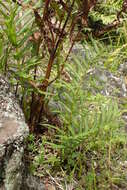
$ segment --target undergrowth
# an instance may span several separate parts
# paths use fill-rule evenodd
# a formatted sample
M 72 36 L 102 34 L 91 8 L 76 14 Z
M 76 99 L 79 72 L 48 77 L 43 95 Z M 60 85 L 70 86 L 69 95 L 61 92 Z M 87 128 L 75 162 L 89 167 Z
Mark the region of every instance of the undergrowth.
M 31 133 L 28 138 L 27 145 L 28 143 L 27 151 L 30 164 L 30 170 L 35 176 L 43 177 L 50 176 L 54 180 L 58 189 L 95 190 L 126 189 L 127 183 L 127 165 L 126 161 L 127 157 L 127 152 L 126 148 L 127 138 L 124 128 L 125 124 L 121 117 L 124 111 L 126 114 L 126 99 L 124 106 L 119 104 L 119 98 L 111 96 L 107 97 L 99 93 L 104 85 L 98 86 L 94 78 L 88 76 L 91 68 L 105 69 L 116 74 L 121 63 L 127 60 L 127 29 L 125 10 L 121 13 L 121 7 L 126 8 L 123 0 L 102 1 L 91 11 L 89 1 L 87 6 L 82 10 L 83 1 L 68 1 L 67 7 L 65 3 L 61 10 L 61 4 L 57 5 L 58 1 L 54 1 L 47 9 L 45 1 L 40 1 L 36 4 L 29 4 L 30 1 L 24 0 L 23 4 L 19 1 L 13 4 L 11 0 L 7 0 L 6 3 L 0 0 L 0 72 L 8 76 L 15 91 L 15 95 L 20 100 L 21 106 L 25 114 L 26 120 L 29 124 L 31 131 L 37 128 L 37 134 Z M 77 36 L 77 29 L 84 36 L 80 40 L 82 44 L 84 51 L 81 56 L 75 57 L 74 53 L 69 56 L 68 52 L 76 39 L 72 37 Z M 120 13 L 122 22 L 115 28 L 109 32 L 104 32 L 103 38 L 93 39 L 99 31 L 99 27 L 104 27 L 108 24 L 112 23 L 119 15 L 116 13 Z M 70 8 L 71 2 L 73 7 L 73 2 L 77 2 L 71 15 Z M 86 8 L 90 9 L 86 12 L 85 18 L 82 13 Z M 92 93 L 90 86 L 96 89 L 96 93 Z M 43 16 L 43 10 L 44 10 L 48 13 Z M 88 26 L 86 27 L 87 16 L 88 18 Z M 65 71 L 63 76 L 60 71 Z M 73 26 L 77 25 L 75 31 Z M 71 189 L 67 186 L 71 184 Z M 56 21 L 53 20 L 56 15 Z
M 127 156 L 126 143 L 127 136 L 124 128 L 125 124 L 121 117 L 123 112 L 119 106 L 117 97 L 108 97 L 104 96 L 100 93 L 94 94 L 88 90 L 86 83 L 89 85 L 93 83 L 93 78 L 87 78 L 87 74 L 92 66 L 93 67 L 106 68 L 106 65 L 100 65 L 100 61 L 107 62 L 111 53 L 103 45 L 100 52 L 98 48 L 101 44 L 97 44 L 95 41 L 91 43 L 96 43 L 95 47 L 87 44 L 87 49 L 91 56 L 83 60 L 80 57 L 72 59 L 68 65 L 67 70 L 70 74 L 71 78 L 71 82 L 67 83 L 60 80 L 56 81 L 52 88 L 55 89 L 49 97 L 47 97 L 49 106 L 54 115 L 58 115 L 62 122 L 61 128 L 46 123 L 46 121 L 42 122 L 40 127 L 45 128 L 46 131 L 40 139 L 39 148 L 38 147 L 33 139 L 32 134 L 29 139 L 29 149 L 35 156 L 33 161 L 30 166 L 31 171 L 38 176 L 50 175 L 57 179 L 63 179 L 59 181 L 62 185 L 63 189 L 67 189 L 65 183 L 69 184 L 72 183 L 74 189 L 81 190 L 85 189 L 90 190 L 104 190 L 125 188 L 127 184 L 126 179 L 127 170 L 123 166 Z M 117 59 L 118 63 L 117 67 L 107 67 L 110 71 L 117 72 L 117 69 L 120 63 Z M 104 58 L 102 52 L 102 51 L 106 52 Z M 96 87 L 96 83 L 94 87 Z

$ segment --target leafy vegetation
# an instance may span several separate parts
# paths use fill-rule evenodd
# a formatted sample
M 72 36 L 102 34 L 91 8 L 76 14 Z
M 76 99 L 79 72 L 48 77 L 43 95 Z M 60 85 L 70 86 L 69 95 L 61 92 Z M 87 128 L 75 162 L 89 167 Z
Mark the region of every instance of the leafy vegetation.
M 37 176 L 45 176 L 50 175 L 57 179 L 63 179 L 55 185 L 62 184 L 62 189 L 67 189 L 66 184 L 73 183 L 72 189 L 82 190 L 83 189 L 91 190 L 122 189 L 126 188 L 127 182 L 126 180 L 127 170 L 125 166 L 127 154 L 126 147 L 126 134 L 124 128 L 125 124 L 121 116 L 126 113 L 126 99 L 112 96 L 105 96 L 100 92 L 104 85 L 98 86 L 94 77 L 88 77 L 90 68 L 95 68 L 105 69 L 113 73 L 118 73 L 118 69 L 120 64 L 126 61 L 127 54 L 126 19 L 126 0 L 105 0 L 98 1 L 94 0 L 88 1 L 70 0 L 66 2 L 62 0 L 57 1 L 53 0 L 39 1 L 36 3 L 26 0 L 22 1 L 14 1 L 8 0 L 4 2 L 0 0 L 0 71 L 9 78 L 15 93 L 19 100 L 30 128 L 30 134 L 27 141 L 28 143 L 27 152 L 30 164 L 30 170 Z M 76 57 L 72 52 L 74 46 L 79 43 L 82 44 L 83 52 L 79 52 Z M 92 88 L 96 89 L 96 93 L 93 93 Z
M 107 51 L 105 58 L 101 57 L 102 51 L 98 50 L 95 54 L 94 44 L 90 48 L 86 55 L 87 59 L 81 61 L 80 58 L 75 58 L 71 65 L 68 65 L 67 69 L 73 79 L 70 84 L 63 81 L 58 81 L 54 84 L 56 91 L 48 103 L 52 106 L 52 112 L 59 115 L 63 124 L 60 128 L 44 122 L 42 122 L 40 127 L 48 129 L 43 135 L 40 140 L 40 145 L 38 148 L 38 144 L 34 143 L 35 148 L 29 149 L 35 156 L 30 167 L 32 172 L 39 176 L 44 176 L 50 173 L 51 175 L 56 177 L 56 179 L 65 179 L 61 182 L 63 185 L 63 189 L 65 189 L 65 181 L 68 183 L 72 182 L 74 189 L 105 189 L 122 188 L 126 187 L 126 182 L 125 178 L 126 174 L 126 170 L 123 170 L 121 165 L 126 159 L 127 154 L 126 149 L 126 134 L 124 130 L 124 123 L 121 117 L 123 112 L 118 106 L 118 98 L 106 97 L 98 93 L 95 95 L 86 88 L 83 88 L 84 82 L 92 85 L 95 89 L 92 78 L 87 78 L 87 72 L 93 63 L 94 58 L 96 65 L 100 67 L 99 61 L 103 58 L 106 62 L 109 55 Z M 87 55 L 93 52 L 93 59 Z M 109 68 L 115 72 L 116 72 L 118 68 Z M 96 48 L 100 46 L 95 41 L 91 44 L 96 43 Z M 84 81 L 84 76 L 88 81 Z M 29 146 L 33 145 L 32 141 Z

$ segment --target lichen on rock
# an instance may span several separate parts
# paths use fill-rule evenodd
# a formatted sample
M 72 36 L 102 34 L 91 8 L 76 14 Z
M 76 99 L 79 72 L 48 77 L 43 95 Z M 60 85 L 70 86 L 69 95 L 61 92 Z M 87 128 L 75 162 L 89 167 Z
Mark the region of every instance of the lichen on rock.
M 24 116 L 22 111 L 13 93 L 11 92 L 10 87 L 8 81 L 4 76 L 0 75 L 0 189 L 11 190 L 16 190 L 20 189 L 22 182 L 23 161 L 22 161 L 24 149 L 24 141 L 27 136 L 29 132 L 27 124 L 25 122 Z

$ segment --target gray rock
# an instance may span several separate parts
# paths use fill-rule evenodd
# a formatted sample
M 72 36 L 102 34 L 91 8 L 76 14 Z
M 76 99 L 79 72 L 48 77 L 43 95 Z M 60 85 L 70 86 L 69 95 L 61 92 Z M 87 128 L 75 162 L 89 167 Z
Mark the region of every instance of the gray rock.
M 120 64 L 119 69 L 119 73 L 121 74 L 122 72 L 123 75 L 127 75 L 127 62 L 122 63 L 124 64 Z
M 19 190 L 21 189 L 22 181 L 22 174 L 24 165 L 22 160 L 24 151 L 24 141 L 28 134 L 29 133 L 28 126 L 26 125 L 23 113 L 19 106 L 19 105 L 15 97 L 11 91 L 10 92 L 10 87 L 6 78 L 0 75 L 0 190 Z
M 28 174 L 24 180 L 21 190 L 45 190 L 45 186 L 43 182 L 43 180 L 38 177 L 36 177 L 30 174 Z
M 108 71 L 103 68 L 93 68 L 88 71 L 86 76 L 84 76 L 83 81 L 83 85 L 82 85 L 84 90 L 86 90 L 86 89 L 93 93 L 93 94 L 100 93 L 106 96 L 110 96 L 125 97 L 127 96 L 127 89 L 125 81 L 124 76 L 121 72 L 121 75 L 119 76 L 115 75 Z
M 80 44 L 75 44 L 73 48 L 72 49 L 71 54 L 72 52 L 72 56 L 77 56 L 82 58 L 83 59 L 84 59 L 86 54 L 85 51 L 84 47 Z
M 93 93 L 93 94 L 100 93 L 106 96 L 112 96 L 123 97 L 127 97 L 127 86 L 125 80 L 125 76 L 127 76 L 127 63 L 126 61 L 122 64 L 120 64 L 117 75 L 114 74 L 103 68 L 103 62 L 100 62 L 99 64 L 99 68 L 91 68 L 83 78 L 83 83 L 82 85 L 84 90 L 87 90 Z M 73 56 L 77 56 L 82 60 L 84 60 L 86 57 L 86 51 L 88 55 L 87 49 L 87 45 L 85 48 L 80 44 L 75 44 L 73 48 L 72 49 L 72 58 Z M 91 57 L 90 52 L 89 50 L 89 57 Z

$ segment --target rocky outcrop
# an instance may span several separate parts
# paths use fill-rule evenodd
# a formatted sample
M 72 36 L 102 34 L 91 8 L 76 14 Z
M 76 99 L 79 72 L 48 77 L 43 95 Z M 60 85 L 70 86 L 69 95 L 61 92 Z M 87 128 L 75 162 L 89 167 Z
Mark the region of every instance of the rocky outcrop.
M 127 97 L 127 91 L 126 76 L 124 76 L 123 71 L 120 70 L 120 72 L 116 74 L 114 74 L 103 68 L 92 68 L 86 73 L 88 74 L 84 76 L 82 84 L 84 90 L 86 90 L 92 92 L 92 94 L 100 93 L 105 96 L 123 97 Z
M 38 177 L 37 176 L 33 176 L 31 173 L 30 175 L 28 171 L 24 177 L 22 186 L 21 190 L 46 190 L 44 183 L 44 181 Z M 50 189 L 53 190 L 55 189 Z M 48 190 L 50 190 L 49 188 Z
M 83 75 L 82 80 L 82 86 L 83 90 L 86 90 L 95 95 L 98 93 L 99 93 L 105 96 L 122 97 L 127 97 L 127 62 L 120 64 L 118 69 L 117 72 L 113 73 L 107 69 L 103 66 L 103 62 L 100 61 L 96 67 L 95 66 L 91 64 L 91 68 Z M 86 50 L 81 44 L 77 44 L 73 47 L 72 52 L 72 59 L 73 57 L 73 56 L 78 58 L 80 60 L 78 61 L 83 60 L 89 55 L 89 57 L 91 57 L 89 47 L 86 46 Z M 85 55 L 88 54 L 87 56 Z
M 4 77 L 0 75 L 0 190 L 17 190 L 21 189 L 22 181 L 22 174 L 24 165 L 22 160 L 24 151 L 24 141 L 28 134 L 28 127 L 25 122 L 24 116 L 14 95 L 10 92 L 10 87 L 7 81 Z

